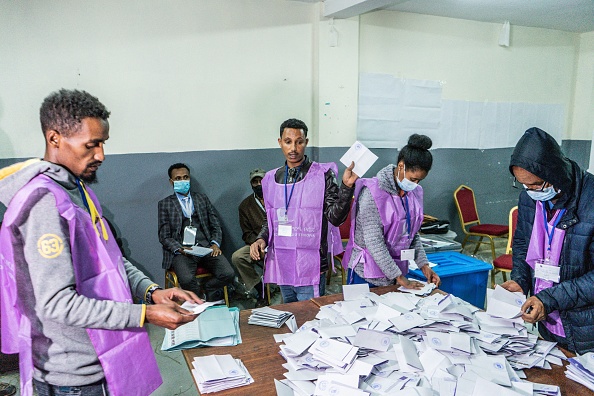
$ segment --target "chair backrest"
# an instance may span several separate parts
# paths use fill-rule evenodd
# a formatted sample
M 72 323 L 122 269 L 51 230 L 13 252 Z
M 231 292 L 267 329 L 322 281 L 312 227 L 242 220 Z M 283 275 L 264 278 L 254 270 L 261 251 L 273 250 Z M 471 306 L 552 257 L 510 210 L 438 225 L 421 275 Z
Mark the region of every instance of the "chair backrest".
M 478 213 L 476 207 L 476 203 L 474 194 L 473 190 L 469 187 L 464 185 L 460 185 L 454 192 L 454 198 L 460 219 L 461 225 L 463 229 L 470 224 L 480 224 Z
M 518 206 L 514 206 L 510 211 L 509 216 L 509 226 L 508 241 L 506 249 L 506 254 L 511 254 L 512 250 L 512 247 L 513 237 L 516 229 L 518 212 Z
M 351 211 L 350 209 L 347 217 L 344 223 L 339 226 L 339 230 L 341 238 L 343 242 L 348 241 L 350 235 L 351 219 Z M 353 199 L 351 203 L 351 209 L 352 207 L 353 203 Z

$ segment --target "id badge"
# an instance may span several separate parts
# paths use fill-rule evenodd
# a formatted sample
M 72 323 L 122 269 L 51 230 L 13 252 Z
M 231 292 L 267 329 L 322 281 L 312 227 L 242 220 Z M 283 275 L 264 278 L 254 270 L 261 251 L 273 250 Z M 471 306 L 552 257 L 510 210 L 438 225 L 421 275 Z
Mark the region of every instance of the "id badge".
M 196 238 L 197 228 L 192 226 L 186 226 L 184 230 L 183 246 L 184 245 L 186 245 L 191 246 L 195 244 Z
M 548 259 L 541 259 L 536 261 L 535 266 L 535 277 L 541 279 L 554 282 L 555 283 L 559 283 L 560 279 L 560 267 L 556 266 Z
M 413 249 L 402 249 L 400 255 L 400 260 L 406 261 L 407 260 L 414 260 L 415 256 L 415 250 Z
M 279 224 L 278 227 L 278 235 L 280 236 L 291 237 L 292 235 L 292 226 L 289 224 Z
M 287 213 L 285 209 L 283 208 L 278 208 L 277 211 L 277 219 L 279 223 L 287 223 L 289 222 Z

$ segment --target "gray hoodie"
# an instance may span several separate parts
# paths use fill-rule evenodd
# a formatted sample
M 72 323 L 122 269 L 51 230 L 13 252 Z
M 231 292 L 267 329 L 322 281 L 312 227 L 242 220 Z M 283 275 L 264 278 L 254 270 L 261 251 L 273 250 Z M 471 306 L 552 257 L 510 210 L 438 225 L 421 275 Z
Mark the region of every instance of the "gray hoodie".
M 369 282 L 377 286 L 385 286 L 394 284 L 396 278 L 403 274 L 395 263 L 388 250 L 383 232 L 383 227 L 379 213 L 372 195 L 368 188 L 363 187 L 359 195 L 357 206 L 355 234 L 355 243 L 359 246 L 367 249 L 382 272 L 386 276 L 382 278 L 365 279 Z M 377 172 L 378 185 L 380 189 L 394 195 L 398 194 L 399 190 L 394 179 L 394 173 L 395 165 L 389 165 Z M 415 248 L 415 261 L 420 268 L 429 263 L 417 233 L 411 243 L 411 248 Z M 364 265 L 360 263 L 355 266 L 355 273 L 364 279 Z M 355 259 L 359 250 L 355 248 L 351 257 L 351 261 Z
M 69 234 L 68 223 L 59 215 L 53 195 L 46 191 L 40 191 L 30 207 L 26 207 L 28 214 L 17 224 L 13 224 L 10 230 L 19 242 L 14 247 L 18 300 L 22 304 L 23 313 L 30 319 L 35 379 L 58 386 L 76 386 L 92 384 L 104 378 L 103 371 L 85 328 L 121 329 L 141 326 L 142 305 L 92 299 L 78 294 L 75 288 L 74 270 L 69 248 Z M 11 198 L 37 174 L 45 174 L 67 191 L 74 204 L 84 208 L 83 202 L 75 183 L 75 177 L 63 167 L 43 160 L 32 164 L 0 180 L 0 203 L 9 207 Z M 147 288 L 153 283 L 145 275 L 124 259 L 124 263 L 132 293 L 136 298 L 143 298 Z M 37 241 L 45 234 L 54 234 L 64 241 L 64 250 L 56 258 L 45 258 L 37 251 Z

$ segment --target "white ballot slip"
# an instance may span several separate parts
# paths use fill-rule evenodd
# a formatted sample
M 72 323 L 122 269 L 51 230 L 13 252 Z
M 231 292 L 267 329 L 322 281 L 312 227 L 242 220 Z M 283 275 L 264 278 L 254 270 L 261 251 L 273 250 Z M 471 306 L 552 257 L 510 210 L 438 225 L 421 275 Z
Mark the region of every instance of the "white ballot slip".
M 183 308 L 187 310 L 192 312 L 194 314 L 199 314 L 206 310 L 209 307 L 216 305 L 225 304 L 225 300 L 217 300 L 219 301 L 209 302 L 205 302 L 201 304 L 197 304 L 192 302 L 186 301 L 181 305 L 181 308 Z
M 369 284 L 366 283 L 364 284 L 343 285 L 343 295 L 344 301 L 355 300 L 362 298 L 362 296 L 370 291 Z
M 350 166 L 351 162 L 354 162 L 355 164 L 353 171 L 357 176 L 362 177 L 376 161 L 378 157 L 359 141 L 356 141 L 342 157 L 340 160 L 346 167 Z
M 193 255 L 199 257 L 203 257 L 208 255 L 212 253 L 213 250 L 211 248 L 207 248 L 198 246 L 192 246 L 191 249 L 186 249 L 185 248 L 184 253 Z

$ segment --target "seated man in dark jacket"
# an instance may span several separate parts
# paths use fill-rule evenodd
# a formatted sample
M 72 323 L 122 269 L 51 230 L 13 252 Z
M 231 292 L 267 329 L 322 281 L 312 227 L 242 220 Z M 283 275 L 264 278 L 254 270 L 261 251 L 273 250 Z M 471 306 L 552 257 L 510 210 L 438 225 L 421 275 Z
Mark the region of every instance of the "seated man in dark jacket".
M 561 346 L 579 354 L 594 351 L 594 236 L 594 176 L 583 170 L 573 161 L 565 157 L 555 139 L 536 127 L 526 131 L 517 144 L 511 157 L 510 170 L 515 177 L 515 182 L 523 184 L 524 188 L 519 197 L 518 223 L 513 241 L 513 268 L 510 281 L 501 285 L 511 291 L 520 291 L 526 294 L 531 293 L 522 308 L 524 321 L 538 324 L 539 333 L 545 340 L 556 341 Z
M 222 240 L 222 229 L 214 208 L 206 195 L 190 191 L 190 171 L 187 165 L 179 162 L 170 166 L 168 170 L 169 180 L 175 193 L 158 202 L 158 231 L 159 239 L 163 249 L 163 269 L 173 268 L 178 278 L 180 286 L 200 294 L 199 285 L 195 276 L 198 266 L 205 268 L 213 276 L 207 279 L 203 286 L 208 301 L 215 301 L 223 298 L 223 287 L 232 283 L 235 274 L 230 264 L 222 254 L 220 247 Z M 192 245 L 213 249 L 209 255 L 199 257 L 188 252 Z

